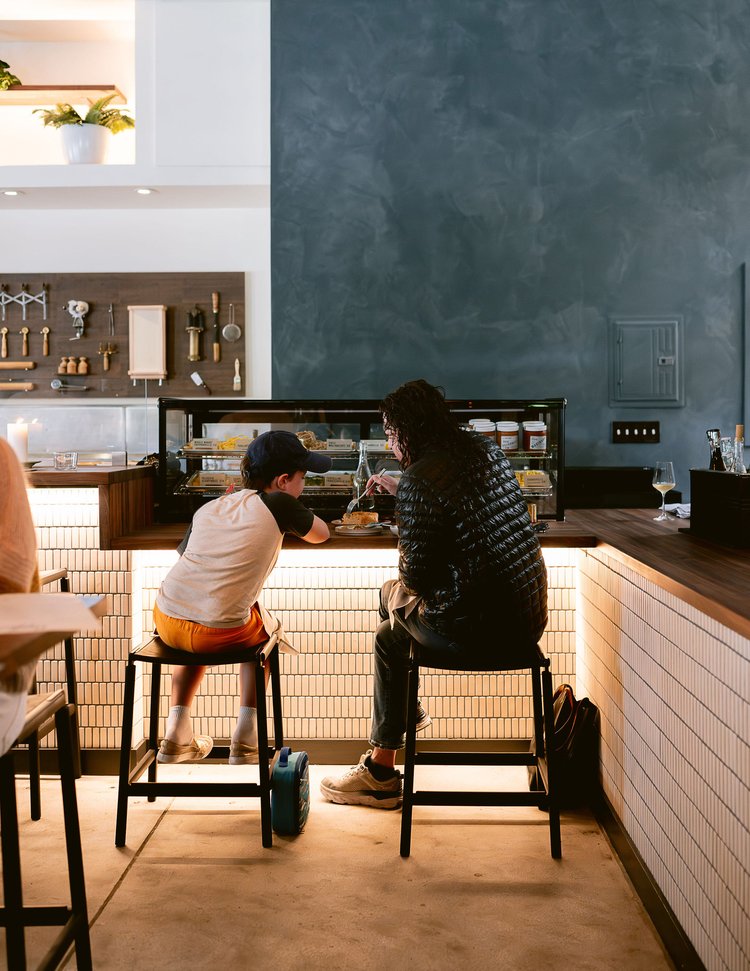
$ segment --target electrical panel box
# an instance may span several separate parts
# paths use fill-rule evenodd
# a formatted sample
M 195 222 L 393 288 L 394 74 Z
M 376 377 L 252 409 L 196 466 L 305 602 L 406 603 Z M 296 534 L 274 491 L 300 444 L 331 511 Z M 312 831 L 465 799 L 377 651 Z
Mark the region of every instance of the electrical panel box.
M 644 407 L 658 405 L 662 407 L 681 407 L 683 403 L 682 354 L 682 318 L 676 315 L 669 317 L 615 317 L 610 319 L 610 405 L 621 407 Z

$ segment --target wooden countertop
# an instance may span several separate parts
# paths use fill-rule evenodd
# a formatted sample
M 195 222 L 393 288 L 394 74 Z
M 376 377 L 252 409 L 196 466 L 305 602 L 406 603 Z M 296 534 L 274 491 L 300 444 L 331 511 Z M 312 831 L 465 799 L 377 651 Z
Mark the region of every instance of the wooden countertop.
M 69 488 L 96 487 L 117 482 L 132 481 L 151 477 L 155 474 L 153 466 L 80 466 L 74 470 L 57 470 L 53 468 L 31 469 L 28 473 L 28 480 L 33 487 L 46 488 Z
M 187 524 L 154 524 L 146 529 L 119 537 L 115 548 L 124 549 L 175 549 L 186 532 Z M 347 537 L 337 533 L 331 528 L 329 541 L 322 545 L 315 546 L 304 542 L 296 537 L 289 535 L 284 539 L 284 549 L 329 549 L 333 547 L 337 549 L 379 549 L 396 548 L 397 542 L 395 537 L 388 531 L 369 536 Z M 597 542 L 595 533 L 582 522 L 550 522 L 548 531 L 538 534 L 542 547 L 559 548 L 570 548 L 593 547 Z
M 750 639 L 750 550 L 727 548 L 689 534 L 689 520 L 679 520 L 672 517 L 662 522 L 654 522 L 657 510 L 613 509 L 571 510 L 567 516 L 567 525 L 588 528 L 598 539 L 597 547 L 680 599 L 745 637 Z

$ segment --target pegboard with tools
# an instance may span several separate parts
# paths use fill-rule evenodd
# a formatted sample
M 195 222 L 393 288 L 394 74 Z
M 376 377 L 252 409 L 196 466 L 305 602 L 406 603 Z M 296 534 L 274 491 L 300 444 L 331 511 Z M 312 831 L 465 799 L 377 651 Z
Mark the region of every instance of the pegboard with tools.
M 126 273 L 10 275 L 0 276 L 0 399 L 22 396 L 51 399 L 140 398 L 144 396 L 144 380 L 132 380 L 128 374 L 131 358 L 131 308 L 165 307 L 166 375 L 160 386 L 157 380 L 148 380 L 148 397 L 217 395 L 223 397 L 245 395 L 245 274 L 241 272 L 222 273 Z

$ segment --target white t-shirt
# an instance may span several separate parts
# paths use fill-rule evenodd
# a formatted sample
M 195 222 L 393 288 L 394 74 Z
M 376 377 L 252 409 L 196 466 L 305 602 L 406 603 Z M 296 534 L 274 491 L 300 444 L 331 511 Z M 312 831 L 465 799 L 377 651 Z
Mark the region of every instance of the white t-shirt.
M 200 508 L 194 515 L 191 533 L 184 553 L 165 578 L 156 599 L 159 609 L 166 615 L 211 627 L 228 628 L 241 626 L 246 622 L 267 578 L 275 565 L 283 540 L 283 534 L 273 514 L 255 491 L 242 490 L 221 497 Z

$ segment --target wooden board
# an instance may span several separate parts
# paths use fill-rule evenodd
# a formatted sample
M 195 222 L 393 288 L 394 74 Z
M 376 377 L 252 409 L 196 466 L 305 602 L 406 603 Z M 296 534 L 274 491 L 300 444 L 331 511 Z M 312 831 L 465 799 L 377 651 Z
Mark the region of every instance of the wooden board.
M 27 399 L 88 400 L 99 398 L 144 398 L 144 381 L 134 384 L 128 377 L 128 305 L 167 304 L 167 378 L 160 387 L 156 381 L 148 381 L 148 397 L 207 395 L 188 376 L 197 370 L 214 395 L 243 397 L 245 389 L 245 275 L 241 272 L 220 273 L 183 273 L 1 274 L 0 281 L 8 294 L 16 296 L 24 283 L 32 296 L 41 292 L 43 283 L 48 286 L 47 321 L 40 303 L 28 303 L 24 322 L 20 303 L 7 304 L 1 327 L 8 327 L 8 360 L 21 360 L 21 327 L 29 326 L 29 355 L 24 362 L 35 362 L 32 391 L 0 390 L 3 399 L 23 394 Z M 210 295 L 215 289 L 220 295 L 220 327 L 229 323 L 229 305 L 233 303 L 235 322 L 243 331 L 240 339 L 231 344 L 220 338 L 222 359 L 218 364 L 212 361 L 213 322 Z M 189 363 L 186 316 L 196 305 L 203 311 L 206 329 L 200 340 L 201 361 Z M 66 309 L 69 300 L 87 301 L 90 308 L 84 319 L 84 336 L 79 340 L 70 341 L 74 334 L 73 319 Z M 89 363 L 89 375 L 58 375 L 61 356 L 86 356 Z M 88 391 L 53 391 L 49 382 L 58 377 L 67 384 L 89 387 Z M 106 373 L 98 349 L 109 342 L 117 347 Z M 233 392 L 234 360 L 237 356 L 241 363 L 242 391 Z M 49 357 L 42 356 L 42 327 L 49 326 Z M 3 382 L 24 380 L 24 372 L 3 371 Z M 109 336 L 108 304 L 115 308 L 115 336 Z

